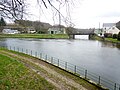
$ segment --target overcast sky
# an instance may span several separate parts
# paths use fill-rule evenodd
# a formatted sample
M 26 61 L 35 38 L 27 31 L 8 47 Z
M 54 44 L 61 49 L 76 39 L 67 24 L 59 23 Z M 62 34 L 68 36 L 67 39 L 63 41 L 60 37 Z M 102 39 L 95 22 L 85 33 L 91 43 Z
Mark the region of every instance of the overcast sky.
M 100 22 L 100 27 L 102 27 L 102 24 L 105 23 L 115 23 L 119 21 L 120 21 L 120 0 L 76 0 L 76 1 L 74 6 L 72 7 L 70 7 L 71 19 L 71 20 L 75 25 L 75 27 L 80 28 L 99 28 L 99 24 Z M 53 14 L 56 15 L 57 15 L 55 11 L 54 14 L 49 6 L 49 9 L 46 9 L 43 5 L 42 7 L 41 5 L 42 9 L 39 9 L 38 5 L 37 7 L 37 2 L 34 2 L 38 0 L 27 0 L 30 1 L 29 4 L 29 13 L 33 14 L 30 17 L 29 15 L 29 20 L 36 20 L 38 21 L 50 23 L 51 25 L 56 24 L 58 24 L 58 20 L 57 16 L 53 21 Z M 61 7 L 61 12 L 65 17 L 69 14 L 66 14 L 66 9 L 63 7 Z M 53 3 L 56 7 L 57 9 L 59 5 L 57 3 Z M 61 23 L 64 24 L 64 22 Z M 75 0 L 72 0 L 74 1 L 75 1 Z

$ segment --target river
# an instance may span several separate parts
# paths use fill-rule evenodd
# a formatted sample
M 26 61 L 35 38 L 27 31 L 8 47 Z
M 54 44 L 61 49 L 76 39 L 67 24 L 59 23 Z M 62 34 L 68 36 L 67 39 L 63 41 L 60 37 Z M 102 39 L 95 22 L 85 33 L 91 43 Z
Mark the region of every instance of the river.
M 0 46 L 17 46 L 17 47 L 29 49 L 37 51 L 44 53 L 45 53 L 51 56 L 56 57 L 67 62 L 69 62 L 78 66 L 83 67 L 90 71 L 108 79 L 117 82 L 115 83 L 120 83 L 120 49 L 118 45 L 116 48 L 116 45 L 111 43 L 106 42 L 102 42 L 93 40 L 74 40 L 56 39 L 38 39 L 26 38 L 28 39 L 22 38 L 4 38 L 0 39 Z

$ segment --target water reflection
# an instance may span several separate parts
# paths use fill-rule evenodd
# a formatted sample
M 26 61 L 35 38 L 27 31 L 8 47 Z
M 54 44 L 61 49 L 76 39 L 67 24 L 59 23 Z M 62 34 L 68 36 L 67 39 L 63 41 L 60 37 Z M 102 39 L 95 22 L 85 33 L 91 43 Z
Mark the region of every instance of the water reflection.
M 120 49 L 120 44 L 108 42 L 102 42 L 102 47 L 107 47 L 112 48 L 116 48 Z

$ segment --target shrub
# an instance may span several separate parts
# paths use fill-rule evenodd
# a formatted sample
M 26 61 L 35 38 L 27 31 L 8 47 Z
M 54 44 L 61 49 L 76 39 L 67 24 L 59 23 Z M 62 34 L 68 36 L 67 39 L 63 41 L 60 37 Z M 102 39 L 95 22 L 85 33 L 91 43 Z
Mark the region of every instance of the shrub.
M 113 34 L 112 38 L 115 39 L 117 39 L 117 34 Z
M 104 36 L 106 38 L 112 38 L 112 34 L 110 33 L 105 33 Z
M 120 41 L 120 33 L 119 31 L 117 39 Z

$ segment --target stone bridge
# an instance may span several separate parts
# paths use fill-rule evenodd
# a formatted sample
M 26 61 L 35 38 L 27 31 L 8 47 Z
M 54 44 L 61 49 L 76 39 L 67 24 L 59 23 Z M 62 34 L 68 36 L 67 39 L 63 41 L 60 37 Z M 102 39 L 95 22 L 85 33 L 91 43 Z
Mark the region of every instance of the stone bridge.
M 94 34 L 94 29 L 79 29 L 71 28 L 73 29 L 68 29 L 67 33 L 68 33 L 70 39 L 75 39 L 75 35 L 89 35 L 89 39 L 90 37 L 90 36 Z

